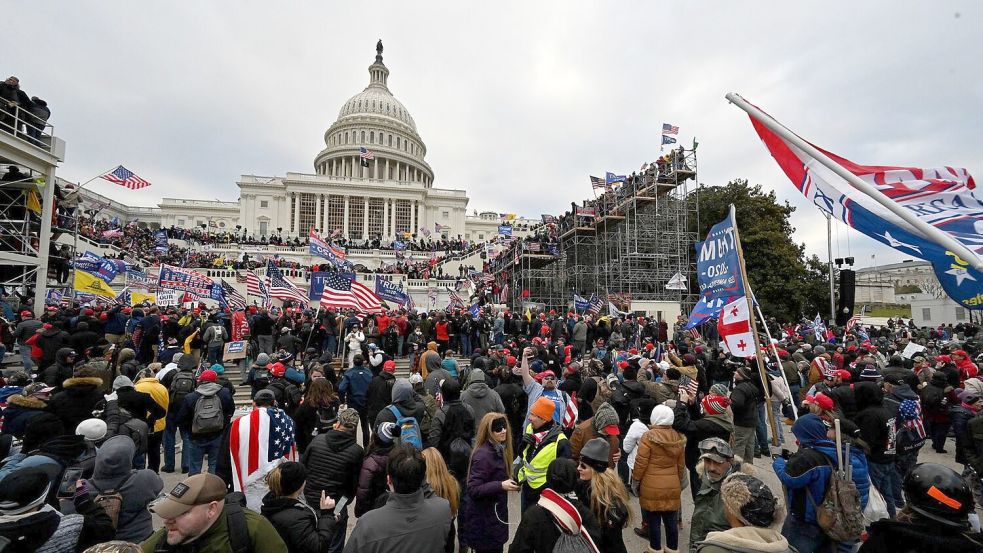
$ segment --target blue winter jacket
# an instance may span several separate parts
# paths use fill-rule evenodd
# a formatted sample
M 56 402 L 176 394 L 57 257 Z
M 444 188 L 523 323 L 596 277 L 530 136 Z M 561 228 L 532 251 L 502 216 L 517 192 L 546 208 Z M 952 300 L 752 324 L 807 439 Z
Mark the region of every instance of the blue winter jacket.
M 793 515 L 807 523 L 816 523 L 816 516 L 813 502 L 820 503 L 825 495 L 826 488 L 836 462 L 836 444 L 828 439 L 825 426 L 820 418 L 812 413 L 799 418 L 793 426 L 792 431 L 799 443 L 800 449 L 787 461 L 779 457 L 773 461 L 773 468 L 787 491 L 787 502 Z M 866 507 L 870 483 L 867 462 L 864 452 L 858 447 L 850 447 L 850 459 L 852 467 L 852 479 L 856 485 L 861 498 L 861 508 Z M 812 501 L 808 498 L 807 490 L 811 493 Z
M 352 367 L 344 373 L 343 377 L 338 389 L 339 393 L 345 402 L 351 406 L 358 409 L 362 409 L 366 407 L 366 395 L 368 388 L 373 376 L 371 372 L 362 365 Z

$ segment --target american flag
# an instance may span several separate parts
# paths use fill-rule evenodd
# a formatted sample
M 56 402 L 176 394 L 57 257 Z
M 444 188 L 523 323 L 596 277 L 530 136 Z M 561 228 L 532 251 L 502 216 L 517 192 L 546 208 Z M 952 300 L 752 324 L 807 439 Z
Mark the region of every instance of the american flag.
M 923 415 L 919 399 L 902 400 L 899 406 L 898 413 L 905 428 L 912 430 L 923 440 L 927 435 L 923 420 Z
M 124 289 L 113 299 L 110 301 L 110 305 L 127 306 L 131 304 L 131 295 L 129 290 Z
M 150 186 L 151 183 L 139 177 L 121 165 L 120 164 L 117 168 L 99 177 L 103 179 L 120 185 L 130 189 L 141 189 Z
M 604 178 L 594 176 L 590 176 L 591 184 L 593 189 L 604 189 L 609 188 Z
M 308 295 L 298 287 L 283 276 L 281 271 L 270 260 L 267 265 L 267 276 L 269 280 L 269 297 L 285 300 L 292 300 L 304 305 L 309 303 Z
M 247 303 L 245 298 L 232 285 L 221 279 L 221 285 L 225 301 L 231 309 L 245 309 Z
M 509 284 L 505 283 L 502 287 L 500 293 L 499 303 L 507 303 L 509 296 Z
M 247 294 L 250 295 L 261 298 L 268 302 L 270 297 L 269 290 L 265 282 L 261 279 L 252 271 L 248 271 L 246 276 L 247 282 Z
M 696 398 L 698 393 L 698 384 L 697 380 L 696 380 L 684 375 L 681 379 L 679 387 L 686 390 L 690 397 Z
M 845 327 L 847 332 L 850 332 L 854 326 L 861 322 L 861 317 L 857 315 L 854 315 L 847 321 Z
M 562 426 L 567 429 L 572 429 L 576 427 L 579 411 L 577 405 L 576 392 L 569 394 L 564 410 L 562 418 Z
M 527 248 L 529 252 L 533 253 L 537 253 L 541 251 L 541 247 L 540 243 L 536 242 L 532 242 L 527 244 Z
M 255 408 L 248 414 L 233 421 L 230 433 L 230 447 L 232 467 L 234 475 L 233 482 L 235 491 L 243 491 L 247 485 L 262 478 L 275 466 L 284 460 L 296 461 L 297 451 L 294 439 L 294 423 L 283 410 L 275 408 Z
M 449 307 L 459 307 L 464 308 L 465 304 L 462 298 L 454 291 L 448 288 L 449 295 L 450 299 Z
M 336 272 L 330 272 L 325 278 L 320 304 L 321 308 L 353 309 L 360 313 L 367 313 L 371 314 L 383 312 L 380 298 L 369 288 L 355 280 L 351 280 L 343 274 Z
M 488 273 L 484 273 L 481 278 L 482 282 L 486 285 L 490 285 L 494 283 L 495 278 L 493 274 Z
M 373 160 L 374 158 L 374 153 L 371 151 L 361 146 L 360 151 L 360 158 L 363 160 Z
M 247 283 L 248 281 L 248 277 L 244 275 L 242 275 L 237 272 L 235 277 L 237 283 Z
M 662 127 L 662 134 L 669 134 L 674 135 L 678 134 L 679 130 L 678 126 L 674 126 L 667 123 L 664 123 Z

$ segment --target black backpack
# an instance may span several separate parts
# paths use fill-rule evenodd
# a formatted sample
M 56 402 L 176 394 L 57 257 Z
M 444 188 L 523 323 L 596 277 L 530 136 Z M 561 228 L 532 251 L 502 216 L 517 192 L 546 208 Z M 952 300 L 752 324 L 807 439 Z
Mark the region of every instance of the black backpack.
M 178 370 L 171 381 L 170 388 L 169 405 L 180 406 L 188 394 L 195 390 L 196 384 L 194 373 L 190 371 L 186 371 Z

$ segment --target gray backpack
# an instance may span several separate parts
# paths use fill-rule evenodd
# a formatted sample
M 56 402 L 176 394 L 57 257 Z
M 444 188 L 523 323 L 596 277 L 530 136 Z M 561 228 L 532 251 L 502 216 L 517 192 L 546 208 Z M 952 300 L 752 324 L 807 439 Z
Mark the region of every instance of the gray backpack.
M 209 395 L 201 394 L 195 404 L 192 426 L 192 434 L 203 434 L 221 432 L 224 428 L 224 414 L 222 406 L 222 402 L 217 391 Z

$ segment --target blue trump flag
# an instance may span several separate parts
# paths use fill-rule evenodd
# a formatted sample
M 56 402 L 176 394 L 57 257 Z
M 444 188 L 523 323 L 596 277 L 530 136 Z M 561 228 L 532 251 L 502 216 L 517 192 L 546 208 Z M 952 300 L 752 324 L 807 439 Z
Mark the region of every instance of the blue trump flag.
M 697 273 L 700 290 L 700 297 L 691 314 L 685 328 L 690 329 L 712 318 L 716 318 L 723 306 L 728 302 L 728 298 L 745 295 L 745 289 L 741 274 L 736 239 L 735 224 L 730 214 L 725 219 L 711 228 L 705 240 L 696 244 L 697 262 Z
M 609 186 L 615 183 L 624 183 L 628 177 L 625 175 L 617 175 L 610 172 L 606 172 L 605 177 L 605 185 Z
M 573 299 L 575 311 L 579 312 L 588 310 L 589 304 L 589 300 L 575 293 L 573 295 Z
M 401 304 L 406 304 L 408 298 L 407 294 L 403 291 L 402 286 L 388 280 L 376 277 L 375 290 L 376 295 L 383 299 L 392 301 Z
M 167 253 L 169 246 L 168 238 L 166 230 L 162 229 L 153 233 L 155 245 L 154 251 L 157 253 Z

